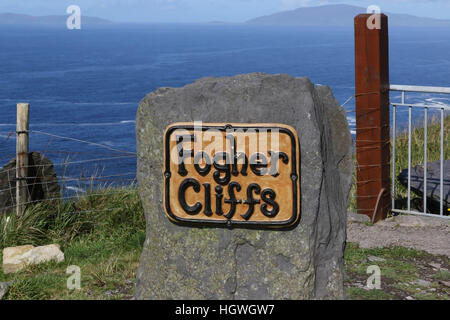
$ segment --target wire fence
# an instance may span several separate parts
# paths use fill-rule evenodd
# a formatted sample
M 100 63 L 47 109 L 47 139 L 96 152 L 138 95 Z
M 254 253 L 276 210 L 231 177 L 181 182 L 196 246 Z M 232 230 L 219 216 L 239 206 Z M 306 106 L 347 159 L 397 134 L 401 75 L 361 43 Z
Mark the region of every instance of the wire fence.
M 441 192 L 441 185 L 446 185 L 446 193 L 439 195 L 437 201 L 436 198 L 428 200 L 426 194 L 426 183 L 422 184 L 422 191 L 416 189 L 414 197 L 401 182 L 401 172 L 411 172 L 414 167 L 425 167 L 424 173 L 428 167 L 425 163 L 449 161 L 449 141 L 448 137 L 450 130 L 448 124 L 450 120 L 450 98 L 446 95 L 427 92 L 411 92 L 408 96 L 408 103 L 403 111 L 391 107 L 390 114 L 390 127 L 390 139 L 385 141 L 371 140 L 362 140 L 357 138 L 357 132 L 383 127 L 370 127 L 354 128 L 354 142 L 370 142 L 378 145 L 358 148 L 362 150 L 369 149 L 379 149 L 386 145 L 390 145 L 391 154 L 394 154 L 390 162 L 385 162 L 373 165 L 367 165 L 361 166 L 356 160 L 355 164 L 357 172 L 363 168 L 391 166 L 391 178 L 356 181 L 354 188 L 373 182 L 390 181 L 392 188 L 392 204 L 394 214 L 402 213 L 417 214 L 417 211 L 408 210 L 413 205 L 415 210 L 423 211 L 425 216 L 438 216 L 448 218 L 450 213 L 448 206 L 449 195 L 448 190 L 448 178 L 445 180 L 428 178 L 429 183 L 434 182 L 435 193 Z M 404 94 L 392 90 L 390 96 L 391 101 L 398 101 L 405 98 Z M 357 97 L 365 94 L 356 94 L 348 98 L 342 106 L 344 106 Z M 353 198 L 371 198 L 377 195 L 358 196 L 354 193 Z M 448 176 L 448 170 L 441 167 L 437 174 L 443 173 Z M 356 114 L 356 108 L 346 110 L 347 114 Z M 377 108 L 367 108 L 368 112 L 359 116 L 364 116 Z M 426 109 L 426 117 L 423 112 L 416 112 L 419 108 Z M 412 141 L 410 151 L 408 147 L 408 141 Z M 395 148 L 396 142 L 398 149 L 395 159 Z M 408 153 L 412 160 L 408 165 Z M 356 208 L 356 203 L 354 210 L 358 211 L 365 211 Z M 407 134 L 411 133 L 412 128 L 413 136 Z M 411 111 L 409 115 L 408 106 Z
M 44 199 L 51 201 L 74 201 L 87 196 L 92 197 L 104 196 L 104 190 L 108 189 L 109 193 L 119 192 L 121 187 L 136 186 L 136 152 L 112 145 L 108 145 L 97 141 L 90 141 L 79 137 L 91 136 L 99 138 L 95 132 L 73 132 L 73 135 L 78 137 L 69 136 L 65 133 L 52 133 L 41 130 L 29 130 L 30 145 L 39 161 L 33 160 L 26 166 L 28 173 L 25 179 L 28 192 L 27 200 L 23 205 L 34 205 Z M 0 128 L 11 128 L 9 132 L 0 131 L 0 214 L 14 210 L 17 206 L 16 195 L 17 184 L 15 158 L 16 138 L 17 133 L 11 130 L 14 124 L 7 125 L 3 124 Z M 419 102 L 424 100 L 437 106 L 448 105 L 448 101 L 441 98 L 420 95 L 411 97 Z M 343 105 L 344 106 L 359 95 L 372 95 L 373 92 L 350 96 Z M 359 130 L 369 130 L 373 127 L 366 127 L 362 128 L 355 128 L 355 134 Z M 378 180 L 358 181 L 359 185 L 373 182 Z M 370 141 L 388 144 L 392 141 Z M 347 109 L 347 113 L 352 114 L 357 111 Z M 397 126 L 397 130 L 403 129 L 400 122 Z M 366 149 L 381 148 L 370 146 Z M 362 169 L 357 163 L 357 170 Z M 47 158 L 51 161 L 43 161 Z
M 76 201 L 86 197 L 93 198 L 122 192 L 124 186 L 133 188 L 136 184 L 136 152 L 117 148 L 100 143 L 48 132 L 35 130 L 29 130 L 30 145 L 29 164 L 23 167 L 27 169 L 27 176 L 19 178 L 25 181 L 28 194 L 25 200 L 20 200 L 22 206 L 29 207 L 41 202 L 59 202 Z M 17 181 L 16 174 L 16 156 L 14 152 L 16 143 L 16 132 L 10 132 L 0 135 L 0 214 L 14 212 L 18 204 L 16 200 Z M 70 150 L 59 150 L 63 144 L 68 146 Z M 32 148 L 35 140 L 39 140 L 37 149 Z

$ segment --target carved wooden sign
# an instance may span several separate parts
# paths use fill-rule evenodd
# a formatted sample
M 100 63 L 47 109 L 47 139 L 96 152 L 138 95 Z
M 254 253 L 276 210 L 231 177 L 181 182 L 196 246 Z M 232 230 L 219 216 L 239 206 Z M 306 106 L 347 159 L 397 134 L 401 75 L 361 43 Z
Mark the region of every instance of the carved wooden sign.
M 174 123 L 166 129 L 164 136 L 164 204 L 166 213 L 171 220 L 178 223 L 241 226 L 272 227 L 277 228 L 293 226 L 300 218 L 300 183 L 299 140 L 294 128 L 281 124 L 196 123 Z

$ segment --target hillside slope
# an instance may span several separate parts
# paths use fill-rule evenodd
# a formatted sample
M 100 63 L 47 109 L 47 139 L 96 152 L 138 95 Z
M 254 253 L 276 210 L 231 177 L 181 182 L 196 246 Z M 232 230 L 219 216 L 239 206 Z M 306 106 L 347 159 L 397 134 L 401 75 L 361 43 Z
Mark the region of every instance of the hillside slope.
M 366 12 L 366 8 L 356 6 L 344 5 L 324 5 L 326 6 L 308 7 L 304 7 L 289 11 L 285 11 L 266 16 L 260 17 L 247 21 L 247 24 L 264 25 L 287 25 L 310 26 L 352 26 L 354 17 L 359 14 Z M 386 13 L 389 17 L 389 21 L 390 25 L 398 26 L 441 27 L 450 27 L 450 20 L 442 20 L 430 18 L 425 18 L 402 14 L 396 14 Z

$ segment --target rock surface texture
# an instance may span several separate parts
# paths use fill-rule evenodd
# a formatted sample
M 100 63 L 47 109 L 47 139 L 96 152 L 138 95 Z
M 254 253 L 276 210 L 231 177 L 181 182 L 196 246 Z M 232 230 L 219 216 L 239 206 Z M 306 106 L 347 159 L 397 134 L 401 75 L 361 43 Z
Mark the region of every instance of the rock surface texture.
M 34 265 L 53 260 L 57 262 L 62 262 L 64 259 L 64 255 L 60 248 L 56 243 L 51 245 L 36 247 L 29 245 L 14 247 L 5 248 L 3 251 L 3 268 L 5 274 L 10 273 L 14 273 L 18 272 L 24 268 L 28 265 Z
M 8 292 L 10 287 L 11 287 L 13 283 L 11 282 L 0 282 L 0 300 L 1 300 L 6 296 Z
M 182 88 L 162 88 L 146 96 L 139 105 L 136 128 L 138 151 L 138 177 L 140 194 L 145 210 L 147 222 L 147 235 L 137 276 L 136 299 L 344 299 L 343 275 L 344 252 L 346 236 L 346 211 L 353 170 L 352 155 L 352 141 L 345 112 L 335 100 L 330 89 L 324 86 L 315 86 L 306 78 L 296 78 L 286 75 L 271 75 L 257 73 L 224 78 L 204 78 Z M 170 222 L 163 210 L 163 132 L 170 123 L 188 121 L 243 123 L 282 123 L 294 127 L 299 135 L 301 159 L 301 222 L 294 228 L 281 231 L 267 230 L 185 227 Z

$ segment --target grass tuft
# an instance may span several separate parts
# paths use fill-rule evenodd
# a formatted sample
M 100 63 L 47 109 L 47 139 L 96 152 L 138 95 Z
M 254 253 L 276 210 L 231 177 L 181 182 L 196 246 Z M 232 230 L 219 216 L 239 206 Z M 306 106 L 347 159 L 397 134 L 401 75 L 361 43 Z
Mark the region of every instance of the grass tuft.
M 28 208 L 20 219 L 13 214 L 0 217 L 0 259 L 2 248 L 30 244 L 36 246 L 58 243 L 65 254 L 65 261 L 61 263 L 51 262 L 28 267 L 19 273 L 5 275 L 0 266 L 0 281 L 14 281 L 7 299 L 112 299 L 130 297 L 133 293 L 133 285 L 140 255 L 145 238 L 145 221 L 143 209 L 136 188 L 129 187 L 117 189 L 109 188 L 93 192 L 78 200 L 56 204 L 42 203 Z M 78 265 L 81 270 L 81 290 L 71 291 L 67 289 L 66 282 L 70 275 L 66 275 L 66 268 L 71 265 Z M 117 288 L 124 288 L 117 292 Z

